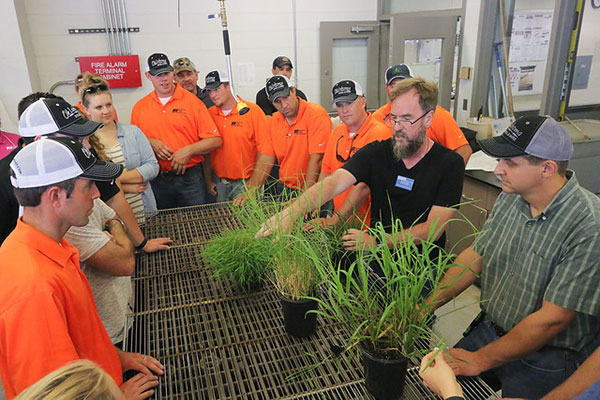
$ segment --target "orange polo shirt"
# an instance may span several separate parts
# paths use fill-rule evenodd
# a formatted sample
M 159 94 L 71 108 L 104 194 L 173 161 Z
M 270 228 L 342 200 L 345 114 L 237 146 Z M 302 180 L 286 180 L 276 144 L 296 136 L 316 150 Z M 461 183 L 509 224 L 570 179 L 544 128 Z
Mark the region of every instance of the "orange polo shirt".
M 0 376 L 8 399 L 12 399 L 23 390 L 49 373 L 75 360 L 88 359 L 98 364 L 120 385 L 122 381 L 122 368 L 116 351 L 99 317 L 89 283 L 80 268 L 78 250 L 64 239 L 59 243 L 19 219 L 16 227 L 0 248 Z
M 224 115 L 220 107 L 213 106 L 208 110 L 222 138 L 222 147 L 212 152 L 210 158 L 212 167 L 218 177 L 234 180 L 250 178 L 254 169 L 257 153 L 262 149 L 267 127 L 267 119 L 262 109 L 253 103 L 244 101 L 250 109 L 246 114 L 240 115 L 235 106 L 228 115 Z
M 137 125 L 149 139 L 158 139 L 162 141 L 174 152 L 186 146 L 207 138 L 218 137 L 219 133 L 203 102 L 193 94 L 177 85 L 172 96 L 164 107 L 154 90 L 134 105 L 131 116 L 131 124 Z M 204 157 L 200 155 L 193 155 L 185 168 L 189 168 L 203 161 Z M 171 161 L 158 160 L 161 171 L 172 171 Z
M 295 189 L 304 189 L 305 176 L 311 154 L 324 154 L 332 128 L 331 120 L 323 107 L 317 104 L 308 102 L 298 97 L 299 103 L 298 113 L 292 124 L 288 124 L 286 118 L 279 112 L 274 113 L 267 125 L 267 133 L 264 148 L 260 151 L 267 156 L 276 156 L 280 166 L 279 176 L 282 183 L 288 187 Z
M 89 120 L 89 116 L 86 112 L 80 100 L 75 106 L 76 107 L 81 111 L 83 115 L 87 116 Z M 115 109 L 113 105 L 114 115 L 114 120 L 118 122 L 118 118 L 116 108 Z
M 331 134 L 323 160 L 322 167 L 322 172 L 331 174 L 341 167 L 345 162 L 337 160 L 337 154 L 344 159 L 349 159 L 359 149 L 371 142 L 385 140 L 391 137 L 391 131 L 386 125 L 378 121 L 370 114 L 369 114 L 358 131 L 351 138 L 347 125 L 343 124 L 338 125 Z M 365 227 L 369 227 L 370 219 L 370 196 L 356 212 L 361 221 L 365 221 Z M 341 208 L 353 187 L 333 198 L 334 207 L 336 211 Z
M 427 136 L 438 143 L 452 150 L 454 150 L 468 143 L 462 131 L 450 113 L 442 107 L 437 104 L 431 125 L 427 131 Z M 374 118 L 383 123 L 385 117 L 391 110 L 391 101 L 386 104 L 373 113 Z M 391 131 L 390 127 L 387 128 Z

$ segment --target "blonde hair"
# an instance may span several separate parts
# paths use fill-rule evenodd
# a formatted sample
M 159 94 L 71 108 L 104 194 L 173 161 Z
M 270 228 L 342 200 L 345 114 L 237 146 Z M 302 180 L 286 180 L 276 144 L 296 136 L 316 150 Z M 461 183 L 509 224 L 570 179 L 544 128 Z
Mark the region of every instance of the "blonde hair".
M 96 364 L 88 360 L 78 360 L 50 373 L 26 389 L 17 396 L 14 400 L 117 400 L 118 398 L 114 392 L 119 390 L 113 379 Z
M 438 88 L 435 82 L 431 81 L 427 81 L 421 78 L 407 78 L 399 81 L 394 87 L 390 96 L 391 102 L 401 95 L 410 91 L 410 90 L 415 89 L 419 95 L 419 104 L 423 112 L 436 109 L 438 97 Z
M 101 84 L 108 84 L 106 80 L 99 74 L 95 73 L 93 74 L 87 71 L 86 72 L 78 74 L 75 80 L 75 86 L 79 89 L 85 88 Z

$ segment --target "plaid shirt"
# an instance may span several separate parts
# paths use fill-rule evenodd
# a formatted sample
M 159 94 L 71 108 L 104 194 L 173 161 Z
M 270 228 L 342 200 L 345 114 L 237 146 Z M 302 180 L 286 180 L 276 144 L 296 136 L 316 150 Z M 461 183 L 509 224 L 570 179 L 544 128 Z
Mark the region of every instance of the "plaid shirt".
M 540 215 L 532 219 L 529 205 L 520 195 L 501 193 L 474 247 L 475 251 L 485 258 L 481 279 L 481 293 L 482 307 L 495 323 L 507 332 L 526 317 L 541 308 L 543 300 L 579 312 L 568 327 L 550 340 L 547 345 L 581 351 L 594 351 L 600 340 L 600 226 L 600 199 L 588 191 L 580 187 L 573 172 L 567 171 L 569 180 Z

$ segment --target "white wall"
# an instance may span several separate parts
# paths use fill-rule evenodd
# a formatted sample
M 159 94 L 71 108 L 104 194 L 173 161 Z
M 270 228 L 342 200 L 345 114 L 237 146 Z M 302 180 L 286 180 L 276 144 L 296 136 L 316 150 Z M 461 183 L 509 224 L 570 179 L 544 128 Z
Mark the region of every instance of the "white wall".
M 130 34 L 132 54 L 139 54 L 141 65 L 151 52 L 160 51 L 167 53 L 172 62 L 177 57 L 186 56 L 193 60 L 202 77 L 214 68 L 226 69 L 220 21 L 207 19 L 207 15 L 218 12 L 218 1 L 180 0 L 180 23 L 178 25 L 177 1 L 140 0 L 126 0 L 128 26 L 140 28 L 140 33 Z M 33 63 L 39 74 L 39 85 L 32 85 L 34 90 L 46 90 L 57 81 L 73 79 L 79 71 L 75 56 L 108 55 L 107 39 L 104 34 L 69 35 L 67 29 L 104 27 L 101 5 L 99 0 L 22 0 L 24 5 L 20 18 L 28 22 L 35 56 Z M 249 73 L 244 76 L 253 79 L 253 84 L 237 87 L 238 94 L 253 102 L 256 93 L 270 75 L 272 61 L 276 56 L 286 55 L 293 59 L 293 25 L 291 0 L 226 0 L 235 79 L 238 65 L 243 63 Z M 293 60 L 298 73 L 298 86 L 313 100 L 319 100 L 319 21 L 362 20 L 376 20 L 377 4 L 376 0 L 297 0 L 297 34 L 298 60 Z M 120 120 L 127 123 L 132 105 L 151 90 L 151 84 L 142 76 L 143 87 L 134 89 L 114 89 L 113 94 Z M 26 85 L 11 85 L 4 90 L 11 95 L 0 92 L 0 99 L 5 101 L 8 110 L 16 115 L 16 101 L 33 90 Z M 61 86 L 54 92 L 73 102 L 77 101 L 72 86 Z M 17 37 L 16 21 L 10 26 L 2 27 L 10 37 Z M 19 46 L 11 42 L 2 45 L 16 52 Z M 0 72 L 5 77 L 6 63 L 1 63 Z

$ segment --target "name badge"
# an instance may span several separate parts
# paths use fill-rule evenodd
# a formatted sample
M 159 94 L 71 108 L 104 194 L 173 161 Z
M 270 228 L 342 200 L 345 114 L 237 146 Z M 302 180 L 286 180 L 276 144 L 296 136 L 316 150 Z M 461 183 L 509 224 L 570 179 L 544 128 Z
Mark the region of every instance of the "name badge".
M 411 191 L 414 183 L 414 179 L 409 178 L 402 176 L 398 175 L 397 178 L 395 185 L 396 187 L 410 191 Z

